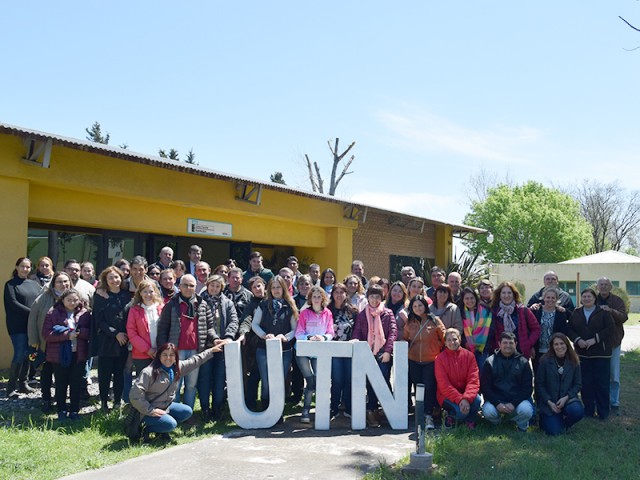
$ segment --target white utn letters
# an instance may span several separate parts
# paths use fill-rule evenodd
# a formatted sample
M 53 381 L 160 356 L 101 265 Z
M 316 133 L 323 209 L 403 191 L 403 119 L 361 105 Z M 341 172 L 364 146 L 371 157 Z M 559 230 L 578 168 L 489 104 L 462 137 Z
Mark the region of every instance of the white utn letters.
M 266 340 L 266 346 L 269 382 L 269 407 L 264 412 L 253 412 L 247 408 L 244 394 L 243 369 L 240 342 L 230 342 L 224 346 L 228 397 L 228 401 L 231 415 L 235 423 L 243 429 L 269 428 L 275 425 L 283 413 L 285 404 L 285 393 L 282 360 L 282 341 L 275 339 Z
M 393 388 L 394 395 L 390 390 L 373 355 L 367 342 L 357 342 L 353 344 L 352 391 L 352 429 L 364 429 L 366 425 L 365 415 L 366 411 L 366 384 L 367 378 L 376 394 L 390 426 L 394 429 L 404 430 L 408 428 L 408 346 L 407 342 L 394 342 L 394 353 L 392 370 Z
M 352 343 L 333 341 L 328 342 L 306 341 L 296 341 L 296 353 L 298 356 L 317 357 L 316 388 L 315 429 L 320 430 L 329 430 L 330 426 L 331 373 L 332 361 L 332 357 L 344 357 L 348 358 L 352 357 Z

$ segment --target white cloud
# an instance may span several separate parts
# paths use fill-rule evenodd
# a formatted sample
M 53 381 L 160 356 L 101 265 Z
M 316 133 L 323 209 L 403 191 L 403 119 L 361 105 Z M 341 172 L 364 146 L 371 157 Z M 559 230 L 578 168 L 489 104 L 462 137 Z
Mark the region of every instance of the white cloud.
M 532 160 L 521 154 L 542 138 L 542 132 L 535 128 L 524 126 L 506 126 L 500 125 L 483 129 L 473 129 L 428 112 L 407 109 L 401 112 L 381 111 L 376 114 L 377 119 L 395 136 L 391 141 L 401 147 L 422 151 L 442 151 L 479 159 L 495 161 L 499 163 L 512 163 L 528 164 Z

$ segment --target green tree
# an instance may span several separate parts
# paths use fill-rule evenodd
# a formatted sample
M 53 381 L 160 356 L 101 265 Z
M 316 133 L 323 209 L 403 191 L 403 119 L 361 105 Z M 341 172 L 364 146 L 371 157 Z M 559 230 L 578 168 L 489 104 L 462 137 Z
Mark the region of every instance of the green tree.
M 87 140 L 103 144 L 108 144 L 110 139 L 109 132 L 104 135 L 102 134 L 101 127 L 100 123 L 96 121 L 90 128 L 86 128 L 85 130 L 87 134 Z
M 277 171 L 270 175 L 270 181 L 274 183 L 285 185 L 286 185 L 286 181 L 284 180 L 283 173 L 279 171 Z
M 478 236 L 467 244 L 473 254 L 479 254 L 488 260 L 498 263 L 548 263 L 558 262 L 585 255 L 589 250 L 591 242 L 591 228 L 588 222 L 581 216 L 579 203 L 569 195 L 552 188 L 547 188 L 536 182 L 531 181 L 521 186 L 500 185 L 490 189 L 485 200 L 472 202 L 471 211 L 465 218 L 465 224 L 489 230 L 494 236 L 495 242 L 490 244 L 485 236 Z

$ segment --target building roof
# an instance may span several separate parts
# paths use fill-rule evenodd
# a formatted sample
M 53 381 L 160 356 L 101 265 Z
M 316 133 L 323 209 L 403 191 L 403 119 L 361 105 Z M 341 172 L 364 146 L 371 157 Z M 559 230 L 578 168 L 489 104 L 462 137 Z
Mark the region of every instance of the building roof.
M 283 185 L 235 175 L 204 168 L 199 166 L 134 152 L 129 150 L 86 140 L 82 140 L 29 129 L 0 122 L 0 133 L 4 133 L 25 139 L 30 138 L 42 141 L 51 140 L 54 145 L 100 154 L 119 159 L 201 176 L 230 181 L 247 183 L 260 186 L 263 188 L 340 204 L 346 207 L 353 206 L 386 212 L 436 224 L 452 226 L 454 234 L 462 235 L 476 233 L 480 234 L 487 233 L 485 229 L 459 224 L 450 223 L 390 210 L 386 210 L 369 205 L 353 202 L 349 200 L 318 193 L 310 192 Z
M 640 263 L 640 257 L 631 255 L 617 251 L 610 250 L 591 255 L 581 257 L 562 262 L 558 264 L 617 264 Z

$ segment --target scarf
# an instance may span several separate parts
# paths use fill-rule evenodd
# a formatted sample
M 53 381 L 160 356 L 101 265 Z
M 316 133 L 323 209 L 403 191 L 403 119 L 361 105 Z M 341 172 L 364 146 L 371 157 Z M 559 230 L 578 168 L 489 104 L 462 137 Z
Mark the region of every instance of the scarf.
M 389 300 L 386 304 L 386 307 L 390 309 L 393 312 L 394 316 L 397 316 L 398 312 L 405 306 L 403 301 L 396 303 L 394 303 Z
M 479 305 L 476 310 L 468 310 L 465 306 L 464 310 L 463 329 L 468 348 L 472 352 L 478 351 L 479 353 L 483 352 L 488 338 L 492 319 L 491 310 Z
M 284 304 L 284 299 L 274 299 L 276 298 L 272 299 L 272 306 L 274 314 L 274 317 L 276 317 L 283 306 Z
M 173 366 L 171 367 L 165 367 L 165 366 L 161 364 L 161 368 L 168 374 L 170 382 L 171 383 L 174 381 L 175 373 Z
M 220 330 L 226 326 L 221 325 L 222 318 L 221 311 L 221 299 L 222 295 L 221 293 L 215 296 L 209 296 L 211 309 L 213 313 L 214 319 L 214 328 L 219 337 L 224 335 L 224 331 Z
M 365 308 L 368 325 L 368 334 L 367 341 L 374 355 L 377 355 L 379 351 L 383 348 L 386 343 L 386 338 L 384 333 L 380 316 L 384 309 L 383 305 L 381 303 L 376 309 L 368 305 Z
M 193 301 L 192 303 L 193 298 L 187 298 L 180 294 L 179 297 L 186 305 L 186 310 L 185 315 L 191 318 L 195 317 L 195 309 Z
M 509 332 L 515 332 L 516 326 L 511 316 L 515 309 L 515 302 L 513 302 L 509 305 L 505 305 L 501 300 L 499 306 L 498 316 L 503 318 L 504 331 Z

